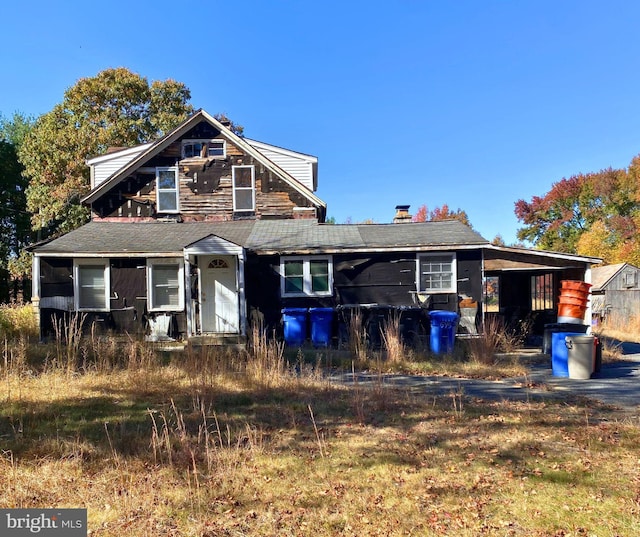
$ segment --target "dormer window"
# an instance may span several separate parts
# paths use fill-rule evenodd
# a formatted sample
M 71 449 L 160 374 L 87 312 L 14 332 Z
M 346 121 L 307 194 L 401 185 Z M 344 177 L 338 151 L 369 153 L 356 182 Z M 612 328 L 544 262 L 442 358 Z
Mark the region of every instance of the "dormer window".
M 178 204 L 178 171 L 176 167 L 158 167 L 156 170 L 156 191 L 157 213 L 177 213 L 179 209 Z
M 182 159 L 195 158 L 226 157 L 226 145 L 225 140 L 215 139 L 190 139 L 182 141 Z

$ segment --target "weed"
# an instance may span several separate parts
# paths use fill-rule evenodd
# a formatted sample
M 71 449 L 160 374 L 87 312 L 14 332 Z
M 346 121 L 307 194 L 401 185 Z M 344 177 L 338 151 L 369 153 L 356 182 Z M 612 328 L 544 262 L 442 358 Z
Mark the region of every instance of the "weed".
M 350 351 L 357 361 L 362 362 L 366 362 L 369 354 L 368 341 L 366 330 L 363 320 L 363 315 L 360 309 L 354 309 L 351 313 L 347 321 L 348 341 L 348 346 Z
M 392 312 L 389 316 L 384 319 L 381 329 L 381 335 L 383 344 L 386 354 L 387 360 L 392 363 L 398 363 L 404 361 L 407 356 L 407 349 L 402 340 L 400 328 L 400 315 L 396 312 Z

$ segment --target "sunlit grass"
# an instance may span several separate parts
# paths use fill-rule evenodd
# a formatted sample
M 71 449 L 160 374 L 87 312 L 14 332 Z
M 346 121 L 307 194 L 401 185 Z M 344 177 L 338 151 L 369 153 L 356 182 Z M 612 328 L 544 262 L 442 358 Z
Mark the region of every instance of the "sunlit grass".
M 332 384 L 309 371 L 300 373 L 278 366 L 280 374 L 267 376 L 245 365 L 250 358 L 214 349 L 190 349 L 164 363 L 157 361 L 143 368 L 88 369 L 68 374 L 66 367 L 35 372 L 3 371 L 0 409 L 3 450 L 0 459 L 1 507 L 87 507 L 92 535 L 106 536 L 135 535 L 464 535 L 633 535 L 638 533 L 640 486 L 637 476 L 638 421 L 596 404 L 525 402 L 483 402 L 467 399 L 463 393 L 442 396 L 410 393 L 381 385 L 371 389 Z M 462 359 L 449 358 L 453 369 Z

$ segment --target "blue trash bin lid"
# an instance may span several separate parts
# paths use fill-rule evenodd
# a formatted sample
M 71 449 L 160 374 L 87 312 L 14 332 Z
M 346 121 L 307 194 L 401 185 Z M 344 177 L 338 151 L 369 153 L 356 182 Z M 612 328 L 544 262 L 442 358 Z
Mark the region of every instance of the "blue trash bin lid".
M 458 314 L 454 312 L 443 310 L 434 310 L 429 312 L 429 316 L 431 320 L 440 321 L 448 321 L 457 320 Z
M 304 313 L 308 312 L 306 308 L 283 308 L 280 313 L 287 314 L 297 314 Z

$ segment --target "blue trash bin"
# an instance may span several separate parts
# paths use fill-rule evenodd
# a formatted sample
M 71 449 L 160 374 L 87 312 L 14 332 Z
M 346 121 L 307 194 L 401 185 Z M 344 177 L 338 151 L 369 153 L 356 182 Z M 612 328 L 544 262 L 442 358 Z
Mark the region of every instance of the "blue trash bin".
M 284 329 L 284 337 L 286 345 L 299 346 L 303 345 L 306 339 L 307 329 L 307 308 L 284 308 L 282 310 Z
M 309 310 L 311 330 L 311 340 L 313 345 L 317 347 L 326 347 L 330 344 L 332 333 L 333 313 L 334 313 L 332 308 L 310 308 Z
M 457 326 L 459 315 L 455 312 L 440 310 L 429 311 L 430 323 L 430 347 L 432 352 L 436 354 L 450 353 L 453 351 L 455 340 L 455 335 L 457 331 Z
M 568 350 L 565 339 L 568 336 L 583 336 L 584 332 L 577 332 L 555 332 L 551 334 L 552 342 L 551 356 L 552 368 L 552 375 L 558 377 L 569 377 L 568 364 Z

